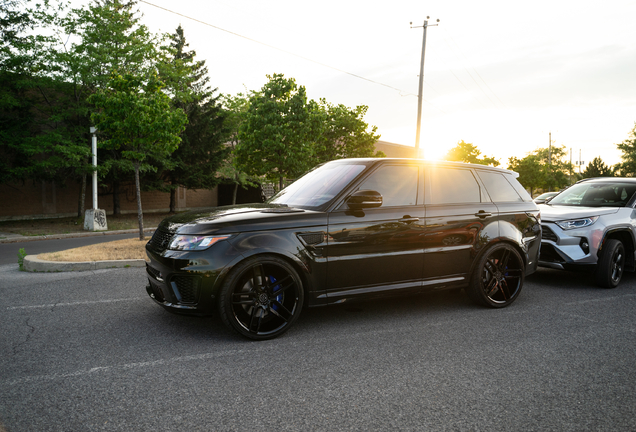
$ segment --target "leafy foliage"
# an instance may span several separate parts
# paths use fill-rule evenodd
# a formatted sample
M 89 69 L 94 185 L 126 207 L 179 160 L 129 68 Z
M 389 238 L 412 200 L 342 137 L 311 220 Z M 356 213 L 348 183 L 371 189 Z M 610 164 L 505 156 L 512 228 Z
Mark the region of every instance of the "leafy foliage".
M 219 170 L 219 175 L 224 178 L 224 181 L 234 185 L 232 204 L 236 204 L 237 194 L 239 187 L 256 186 L 259 182 L 259 178 L 248 175 L 237 166 L 235 152 L 239 142 L 239 132 L 249 106 L 249 97 L 239 92 L 236 96 L 226 95 L 222 95 L 222 105 L 225 111 L 225 120 L 224 125 L 227 133 L 226 142 L 229 152 L 223 164 Z
M 546 148 L 538 148 L 532 153 L 521 159 L 515 157 L 509 158 L 508 168 L 519 173 L 519 181 L 525 187 L 530 189 L 532 195 L 534 188 L 541 188 L 549 190 L 557 190 L 571 184 L 572 164 L 564 161 L 567 155 L 565 146 L 558 147 L 552 145 L 551 150 Z
M 619 144 L 617 144 L 617 148 L 622 152 L 621 158 L 622 162 L 617 165 L 617 171 L 620 176 L 632 177 L 636 177 L 636 124 L 630 133 L 630 137 Z
M 614 170 L 610 167 L 605 164 L 599 156 L 594 158 L 587 166 L 585 170 L 581 174 L 582 178 L 605 177 L 610 177 L 614 176 Z
M 305 87 L 297 85 L 293 78 L 286 79 L 281 73 L 267 76 L 269 80 L 258 93 L 253 93 L 250 98 L 250 103 L 239 131 L 239 143 L 235 149 L 236 163 L 240 170 L 252 176 L 261 176 L 278 183 L 282 189 L 284 178 L 295 178 L 313 166 L 312 158 L 314 154 L 314 142 L 311 141 L 312 130 L 317 126 L 311 122 L 318 120 L 311 117 L 308 107 Z
M 508 169 L 512 170 L 519 173 L 519 182 L 525 187 L 530 189 L 531 197 L 535 189 L 542 187 L 544 179 L 544 175 L 541 162 L 538 156 L 534 154 L 532 154 L 520 159 L 513 157 L 509 158 Z
M 376 134 L 377 127 L 373 126 L 368 132 L 368 124 L 362 120 L 368 109 L 368 106 L 358 106 L 352 109 L 341 104 L 337 105 L 330 104 L 323 98 L 318 104 L 314 103 L 311 111 L 312 115 L 317 116 L 318 120 L 313 123 L 318 125 L 319 129 L 316 134 L 316 157 L 319 162 L 324 162 L 336 159 L 354 157 L 381 157 L 385 156 L 381 151 L 375 152 L 375 143 L 381 136 Z
M 167 95 L 161 91 L 162 85 L 157 76 L 141 77 L 130 75 L 120 75 L 113 73 L 108 88 L 100 90 L 88 99 L 97 107 L 98 111 L 93 113 L 92 118 L 97 128 L 105 137 L 102 141 L 102 147 L 121 151 L 123 167 L 134 170 L 137 195 L 140 240 L 144 238 L 143 227 L 143 214 L 141 206 L 140 173 L 156 169 L 149 163 L 149 159 L 162 160 L 175 151 L 181 139 L 179 135 L 183 131 L 187 118 L 182 109 L 173 109 Z
M 208 71 L 204 61 L 194 61 L 196 51 L 186 51 L 187 45 L 182 27 L 180 25 L 170 37 L 170 45 L 164 48 L 168 53 L 168 57 L 158 65 L 162 79 L 166 82 L 166 88 L 171 95 L 173 106 L 184 111 L 189 121 L 181 135 L 182 142 L 170 158 L 159 162 L 162 171 L 145 187 L 171 192 L 170 211 L 176 211 L 176 189 L 180 186 L 190 189 L 212 189 L 222 180 L 216 173 L 227 157 L 228 151 L 224 145 L 225 135 L 224 123 L 225 115 L 218 101 L 219 96 L 213 96 L 217 89 L 210 89 Z
M 448 151 L 444 158 L 445 160 L 486 165 L 498 166 L 500 163 L 493 157 L 484 156 L 480 159 L 481 151 L 473 144 L 464 142 L 462 139 L 455 147 Z

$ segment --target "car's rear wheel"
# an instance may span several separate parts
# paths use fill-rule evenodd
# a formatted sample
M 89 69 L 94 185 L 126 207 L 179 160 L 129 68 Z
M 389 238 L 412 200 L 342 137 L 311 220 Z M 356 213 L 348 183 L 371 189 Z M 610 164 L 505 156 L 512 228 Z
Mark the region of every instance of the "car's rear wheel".
M 614 288 L 619 284 L 623 274 L 625 261 L 625 251 L 623 243 L 617 239 L 608 239 L 603 246 L 602 252 L 598 264 L 596 271 L 596 281 L 598 285 L 607 288 Z
M 496 308 L 501 308 L 509 305 L 518 297 L 523 285 L 525 270 L 524 263 L 518 251 L 512 245 L 501 243 L 490 247 L 484 252 L 478 262 L 473 272 L 467 292 L 472 300 L 479 304 Z
M 286 332 L 298 317 L 301 311 L 304 298 L 303 288 L 301 279 L 293 266 L 283 259 L 273 256 L 261 256 L 248 259 L 234 267 L 226 278 L 220 290 L 218 307 L 221 318 L 225 324 L 245 337 L 256 340 L 262 340 L 274 338 Z

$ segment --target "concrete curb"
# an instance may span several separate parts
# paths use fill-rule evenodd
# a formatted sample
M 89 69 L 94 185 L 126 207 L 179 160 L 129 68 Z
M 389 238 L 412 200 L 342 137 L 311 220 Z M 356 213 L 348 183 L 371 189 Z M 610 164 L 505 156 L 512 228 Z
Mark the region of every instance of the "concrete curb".
M 145 267 L 146 260 L 140 259 L 116 260 L 85 262 L 64 262 L 43 260 L 33 256 L 25 256 L 23 263 L 24 271 L 37 272 L 55 272 L 78 271 L 89 271 L 101 269 L 132 267 Z
M 139 229 L 132 229 L 128 230 L 105 231 L 97 232 L 80 232 L 64 234 L 57 234 L 41 236 L 32 236 L 10 235 L 3 239 L 0 239 L 0 243 L 14 243 L 21 242 L 40 241 L 54 239 L 60 239 L 73 238 L 88 237 L 108 235 L 129 234 L 134 233 L 138 233 Z M 148 234 L 154 232 L 157 228 L 146 228 L 143 233 Z

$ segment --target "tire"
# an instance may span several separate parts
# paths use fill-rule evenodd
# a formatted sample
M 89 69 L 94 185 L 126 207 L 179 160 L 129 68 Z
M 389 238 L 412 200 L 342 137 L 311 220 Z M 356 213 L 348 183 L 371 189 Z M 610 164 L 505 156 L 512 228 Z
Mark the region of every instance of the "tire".
M 487 249 L 480 257 L 473 271 L 467 292 L 472 301 L 478 304 L 495 308 L 501 308 L 510 305 L 519 295 L 523 286 L 525 271 L 525 266 L 520 254 L 513 246 L 505 243 L 499 243 Z
M 304 292 L 301 279 L 293 266 L 283 259 L 275 256 L 258 256 L 246 260 L 240 263 L 231 270 L 220 289 L 218 307 L 220 316 L 225 325 L 247 338 L 255 340 L 264 340 L 278 337 L 289 329 L 301 313 L 304 297 Z
M 601 255 L 599 259 L 595 275 L 597 284 L 602 287 L 607 288 L 615 288 L 620 282 L 624 271 L 625 259 L 625 249 L 623 243 L 617 239 L 607 239 L 604 244 Z

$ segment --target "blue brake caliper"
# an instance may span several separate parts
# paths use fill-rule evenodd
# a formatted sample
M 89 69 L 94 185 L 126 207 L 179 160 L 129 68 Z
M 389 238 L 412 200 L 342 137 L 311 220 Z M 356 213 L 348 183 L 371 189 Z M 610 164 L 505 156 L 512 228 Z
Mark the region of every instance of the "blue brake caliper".
M 280 285 L 276 285 L 272 290 L 273 294 L 274 293 L 282 288 Z M 282 300 L 282 294 L 276 297 L 276 301 L 280 303 Z M 279 306 L 277 305 L 279 304 L 273 304 L 272 307 L 273 310 L 278 311 Z M 270 274 L 269 278 L 272 283 L 276 283 L 276 279 L 272 276 Z

